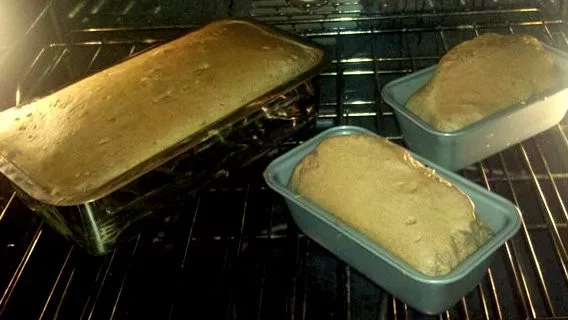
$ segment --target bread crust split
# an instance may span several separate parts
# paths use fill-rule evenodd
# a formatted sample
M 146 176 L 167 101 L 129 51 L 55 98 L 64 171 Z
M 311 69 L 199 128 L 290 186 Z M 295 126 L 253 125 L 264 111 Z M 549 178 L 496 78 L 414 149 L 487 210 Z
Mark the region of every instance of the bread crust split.
M 461 43 L 446 53 L 441 59 L 429 81 L 407 100 L 407 108 L 439 131 L 448 132 L 456 131 L 520 102 L 542 94 L 566 81 L 562 71 L 556 66 L 552 56 L 535 37 L 527 35 L 504 35 L 489 33 Z
M 322 208 L 349 226 L 365 235 L 418 271 L 430 276 L 439 276 L 449 273 L 462 261 L 476 250 L 492 236 L 492 231 L 476 219 L 473 202 L 465 193 L 413 158 L 409 152 L 383 138 L 367 135 L 355 134 L 327 138 L 320 143 L 315 150 L 302 159 L 295 168 L 288 186 L 300 196 Z

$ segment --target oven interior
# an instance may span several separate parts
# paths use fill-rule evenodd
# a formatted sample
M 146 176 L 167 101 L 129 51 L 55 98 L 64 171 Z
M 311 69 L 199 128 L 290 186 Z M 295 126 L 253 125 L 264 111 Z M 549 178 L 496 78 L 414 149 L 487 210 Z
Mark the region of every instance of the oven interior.
M 439 316 L 426 316 L 413 311 L 298 231 L 281 197 L 267 188 L 262 178 L 262 171 L 275 154 L 215 183 L 195 196 L 188 196 L 161 214 L 164 221 L 141 232 L 136 238 L 103 257 L 91 257 L 61 237 L 21 203 L 6 185 L 0 185 L 0 319 L 136 319 L 146 316 L 156 319 L 185 319 L 191 317 L 234 319 L 397 319 L 402 318 L 531 319 L 568 317 L 568 123 L 565 118 L 559 125 L 458 173 L 516 203 L 522 211 L 523 225 L 519 233 L 497 253 L 488 272 L 478 287 L 452 308 Z M 462 41 L 487 32 L 531 34 L 546 43 L 568 51 L 568 26 L 565 21 L 568 2 L 551 0 L 350 0 L 309 1 L 309 7 L 299 1 L 272 0 L 160 1 L 55 0 L 6 4 L 3 13 L 0 52 L 2 75 L 0 82 L 0 109 L 37 97 L 102 69 L 130 55 L 183 34 L 211 20 L 226 17 L 251 17 L 306 37 L 324 46 L 332 63 L 316 80 L 320 90 L 318 127 L 306 136 L 297 136 L 282 145 L 280 152 L 290 149 L 321 130 L 341 124 L 360 125 L 402 144 L 402 137 L 391 109 L 381 100 L 380 91 L 385 82 L 435 64 L 443 53 Z

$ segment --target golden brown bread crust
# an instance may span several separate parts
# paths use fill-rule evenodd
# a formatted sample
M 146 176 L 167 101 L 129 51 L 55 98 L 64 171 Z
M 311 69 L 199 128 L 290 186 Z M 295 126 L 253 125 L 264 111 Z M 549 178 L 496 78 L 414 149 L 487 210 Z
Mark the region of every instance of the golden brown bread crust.
M 542 93 L 558 84 L 560 80 L 560 71 L 555 65 L 553 58 L 542 46 L 538 40 L 528 35 L 509 35 L 485 34 L 459 44 L 442 57 L 430 81 L 408 100 L 407 107 L 438 130 L 448 132 L 455 131 L 508 107 Z
M 447 274 L 489 238 L 492 232 L 478 222 L 474 213 L 474 206 L 468 196 L 414 159 L 407 151 L 383 138 L 366 135 L 348 135 L 328 138 L 323 141 L 297 165 L 289 184 L 294 191 L 335 216 L 348 225 L 361 232 L 422 273 L 433 276 Z
M 107 183 L 148 159 L 244 106 L 248 103 L 306 72 L 318 64 L 322 58 L 323 52 L 283 38 L 255 25 L 241 21 L 220 21 L 212 24 L 80 81 L 30 104 L 12 108 L 0 113 L 0 152 L 3 159 L 1 171 L 36 199 L 52 204 L 71 205 L 94 199 L 109 191 L 100 191 Z

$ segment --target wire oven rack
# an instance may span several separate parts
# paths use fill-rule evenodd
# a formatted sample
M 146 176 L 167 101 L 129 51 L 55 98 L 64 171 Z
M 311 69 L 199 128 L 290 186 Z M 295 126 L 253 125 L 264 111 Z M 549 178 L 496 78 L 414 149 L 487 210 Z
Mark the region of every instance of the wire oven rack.
M 213 319 L 419 319 L 434 318 L 496 319 L 568 319 L 568 140 L 566 119 L 559 125 L 459 173 L 515 202 L 522 209 L 523 226 L 519 234 L 502 248 L 481 284 L 453 308 L 435 318 L 419 315 L 300 233 L 290 219 L 283 200 L 265 187 L 260 174 L 270 158 L 255 165 L 163 213 L 163 224 L 150 228 L 105 257 L 90 257 L 60 237 L 20 203 L 4 184 L 0 191 L 0 319 L 121 319 L 128 318 L 179 319 L 193 317 Z M 319 130 L 338 124 L 363 125 L 402 144 L 394 115 L 378 95 L 383 83 L 435 63 L 443 53 L 461 41 L 486 32 L 529 33 L 550 44 L 568 50 L 568 26 L 562 18 L 563 3 L 475 1 L 328 1 L 327 5 L 304 8 L 278 1 L 253 1 L 247 6 L 223 0 L 202 10 L 207 18 L 246 14 L 313 39 L 325 47 L 333 61 L 318 79 L 321 88 Z M 193 16 L 172 26 L 164 23 L 173 17 L 164 13 L 158 23 L 130 16 L 140 5 L 158 21 L 160 5 L 150 1 L 125 1 L 121 5 L 85 0 L 73 7 L 64 1 L 46 8 L 35 22 L 42 34 L 45 23 L 56 27 L 27 59 L 11 89 L 13 93 L 6 105 L 38 96 L 101 69 L 140 50 L 180 35 L 206 21 Z M 283 151 L 302 142 L 303 136 L 282 145 Z M 96 25 L 93 21 L 97 15 L 103 16 Z

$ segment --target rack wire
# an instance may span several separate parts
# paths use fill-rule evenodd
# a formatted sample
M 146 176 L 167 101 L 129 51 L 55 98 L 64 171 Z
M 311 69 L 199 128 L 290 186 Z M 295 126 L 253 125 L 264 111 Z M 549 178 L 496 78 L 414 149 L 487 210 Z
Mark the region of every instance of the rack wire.
M 568 318 L 568 125 L 566 119 L 559 125 L 459 173 L 516 203 L 522 211 L 523 226 L 519 234 L 501 249 L 480 285 L 453 308 L 436 317 L 427 317 L 413 311 L 299 232 L 290 218 L 283 200 L 265 187 L 260 173 L 270 159 L 266 159 L 163 213 L 163 224 L 149 229 L 105 257 L 90 257 L 64 240 L 22 205 L 4 185 L 0 186 L 0 306 L 0 319 L 114 319 L 149 317 L 157 319 L 180 319 L 205 313 L 207 318 L 256 319 L 422 319 L 426 318 L 505 319 L 555 319 Z M 324 45 L 333 63 L 318 77 L 321 90 L 319 129 L 339 124 L 352 124 L 366 127 L 403 144 L 392 110 L 379 97 L 380 88 L 390 80 L 436 63 L 442 54 L 460 42 L 486 32 L 529 33 L 550 44 L 568 50 L 568 25 L 549 11 L 550 4 L 461 1 L 440 6 L 444 2 L 410 1 L 379 2 L 371 1 L 329 2 L 327 6 L 308 8 L 291 7 L 286 1 L 253 1 L 246 12 L 255 18 L 306 36 Z M 145 27 L 126 25 L 94 28 L 89 15 L 79 15 L 81 11 L 104 13 L 106 1 L 82 1 L 83 8 L 70 7 L 68 11 L 45 10 L 45 17 L 67 17 L 68 21 L 60 21 L 54 37 L 40 47 L 18 81 L 18 99 L 23 100 L 44 94 L 52 89 L 74 81 L 139 51 L 189 31 L 201 22 Z M 118 17 L 105 15 L 105 21 L 125 20 L 138 2 L 130 1 L 120 10 L 114 7 L 108 12 L 119 12 Z M 283 151 L 301 143 L 304 136 L 283 145 Z M 227 12 L 245 10 L 229 2 Z M 73 24 L 75 18 L 88 25 Z

